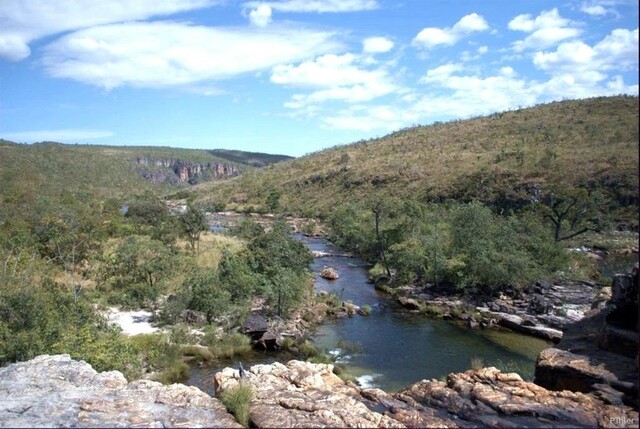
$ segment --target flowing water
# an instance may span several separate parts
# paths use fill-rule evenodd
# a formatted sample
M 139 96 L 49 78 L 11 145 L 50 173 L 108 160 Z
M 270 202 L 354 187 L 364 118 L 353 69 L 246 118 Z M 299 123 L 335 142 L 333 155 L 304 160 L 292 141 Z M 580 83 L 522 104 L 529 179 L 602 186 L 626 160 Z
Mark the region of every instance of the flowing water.
M 538 339 L 507 331 L 491 330 L 472 330 L 454 323 L 408 313 L 386 295 L 375 290 L 373 285 L 367 283 L 368 264 L 362 260 L 341 256 L 329 256 L 314 259 L 311 268 L 316 276 L 315 290 L 337 294 L 343 301 L 350 301 L 359 306 L 371 306 L 370 316 L 357 316 L 327 322 L 319 327 L 312 339 L 316 346 L 335 357 L 337 362 L 344 364 L 360 385 L 378 387 L 388 391 L 394 391 L 423 379 L 440 378 L 451 372 L 460 372 L 470 368 L 474 358 L 484 366 L 495 366 L 503 370 L 517 372 L 526 379 L 532 379 L 536 357 L 539 352 L 551 344 Z M 212 367 L 193 367 L 186 384 L 197 386 L 210 394 L 214 394 L 213 375 L 223 367 L 239 365 L 236 360 L 219 363 Z M 285 362 L 294 357 L 281 353 L 256 352 L 242 358 L 245 367 L 260 363 Z M 339 255 L 343 252 L 321 238 L 312 238 L 296 235 L 310 250 Z M 338 270 L 340 278 L 332 281 L 321 278 L 318 274 L 326 265 Z

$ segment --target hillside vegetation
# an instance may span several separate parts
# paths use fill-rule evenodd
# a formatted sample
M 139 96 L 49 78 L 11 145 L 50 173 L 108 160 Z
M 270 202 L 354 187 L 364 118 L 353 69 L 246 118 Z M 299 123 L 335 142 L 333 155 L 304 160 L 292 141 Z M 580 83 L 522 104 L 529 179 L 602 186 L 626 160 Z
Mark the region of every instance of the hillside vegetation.
M 182 149 L 163 147 L 127 147 L 84 145 L 69 145 L 52 142 L 46 142 L 29 145 L 0 140 L 0 180 L 2 184 L 0 195 L 6 203 L 15 203 L 32 200 L 39 195 L 57 196 L 64 190 L 72 192 L 81 191 L 104 197 L 121 197 L 146 191 L 151 191 L 160 194 L 176 191 L 169 181 L 149 180 L 158 177 L 163 178 L 174 173 L 171 167 L 154 165 L 155 161 L 170 161 L 186 165 L 225 164 L 239 173 L 253 168 L 260 163 L 276 162 L 287 157 L 238 151 L 229 152 L 220 151 L 220 156 L 216 155 L 217 151 Z M 144 166 L 138 160 L 150 160 Z M 203 180 L 210 178 L 203 174 Z
M 216 149 L 208 151 L 209 153 L 219 158 L 226 159 L 233 162 L 250 165 L 256 167 L 262 167 L 287 160 L 293 159 L 293 157 L 282 155 L 277 155 L 254 152 L 250 152 L 235 150 Z
M 517 209 L 551 189 L 580 189 L 603 194 L 607 206 L 601 208 L 614 217 L 637 223 L 638 183 L 638 97 L 618 96 L 558 102 L 466 120 L 462 120 L 404 129 L 384 137 L 329 149 L 263 169 L 248 172 L 223 184 L 205 184 L 198 188 L 203 200 L 221 200 L 227 202 L 229 208 L 241 210 L 265 210 L 270 195 L 278 195 L 282 210 L 310 216 L 327 217 L 334 208 L 344 203 L 362 200 L 378 192 L 424 202 L 437 202 L 451 199 L 460 202 L 478 201 L 502 209 Z

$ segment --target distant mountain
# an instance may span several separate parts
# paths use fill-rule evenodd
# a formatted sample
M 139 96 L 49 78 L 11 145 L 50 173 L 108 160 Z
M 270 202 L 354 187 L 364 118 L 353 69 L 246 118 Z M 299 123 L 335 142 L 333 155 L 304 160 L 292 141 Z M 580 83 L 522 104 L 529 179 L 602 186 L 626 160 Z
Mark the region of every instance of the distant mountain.
M 478 200 L 505 210 L 523 205 L 541 192 L 557 186 L 600 191 L 610 198 L 613 208 L 637 214 L 638 196 L 638 97 L 618 96 L 557 102 L 470 119 L 403 129 L 384 137 L 333 148 L 275 165 L 267 169 L 250 171 L 237 178 L 210 186 L 206 184 L 198 187 L 202 199 L 213 199 L 227 202 L 229 208 L 241 210 L 258 209 L 266 210 L 266 198 L 273 192 L 280 194 L 280 207 L 284 210 L 305 215 L 326 215 L 335 207 L 345 202 L 361 200 L 379 192 L 426 202 L 452 199 L 463 201 Z
M 207 151 L 211 154 L 219 158 L 225 159 L 234 162 L 260 168 L 272 164 L 292 159 L 293 157 L 282 155 L 277 155 L 255 152 L 248 152 L 236 150 L 216 149 Z
M 105 197 L 117 197 L 150 190 L 160 193 L 172 192 L 178 186 L 199 183 L 233 177 L 255 168 L 250 162 L 278 160 L 278 155 L 265 155 L 233 151 L 234 157 L 245 162 L 238 162 L 228 157 L 217 156 L 205 150 L 180 149 L 164 147 L 139 147 L 84 145 L 72 145 L 50 142 L 31 144 L 19 144 L 0 139 L 0 197 L 7 201 L 31 200 L 40 195 L 57 195 L 64 190 L 71 191 L 87 191 Z

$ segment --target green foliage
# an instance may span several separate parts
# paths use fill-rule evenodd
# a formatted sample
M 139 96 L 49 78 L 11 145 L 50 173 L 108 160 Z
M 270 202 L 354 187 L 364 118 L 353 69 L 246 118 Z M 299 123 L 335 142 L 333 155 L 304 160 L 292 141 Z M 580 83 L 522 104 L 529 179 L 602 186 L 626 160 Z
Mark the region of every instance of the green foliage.
M 229 412 L 233 414 L 238 422 L 245 427 L 249 427 L 249 417 L 250 405 L 253 395 L 253 390 L 250 384 L 242 383 L 242 382 L 235 386 L 224 391 L 221 396 L 221 400 Z
M 183 289 L 190 291 L 191 297 L 189 308 L 195 310 L 203 312 L 206 316 L 207 322 L 211 323 L 214 319 L 223 315 L 228 308 L 231 302 L 231 294 L 220 285 L 219 278 L 217 272 L 206 269 L 195 268 L 187 279 L 183 285 Z
M 182 353 L 180 345 L 171 342 L 169 336 L 163 333 L 155 333 L 153 334 L 143 334 L 131 337 L 129 341 L 136 351 L 142 362 L 144 367 L 147 371 L 155 372 L 157 380 L 165 384 L 169 384 L 183 381 L 187 378 L 189 367 L 182 361 Z
M 268 210 L 272 213 L 276 212 L 280 206 L 280 202 L 281 192 L 277 190 L 273 189 L 269 193 L 266 198 L 266 199 L 265 203 Z
M 449 123 L 410 127 L 379 138 L 331 148 L 267 168 L 249 172 L 231 181 L 203 187 L 200 198 L 217 200 L 224 199 L 232 209 L 263 204 L 269 188 L 282 192 L 279 210 L 307 216 L 336 217 L 335 208 L 354 203 L 360 203 L 379 195 L 393 195 L 402 199 L 414 199 L 424 202 L 441 202 L 453 199 L 462 202 L 478 201 L 501 211 L 517 210 L 525 206 L 539 194 L 560 185 L 575 189 L 597 190 L 604 195 L 604 203 L 598 206 L 599 216 L 622 220 L 633 225 L 638 225 L 638 97 L 619 96 L 557 102 Z M 358 240 L 345 240 L 351 245 Z
M 196 251 L 196 245 L 199 241 L 201 232 L 207 230 L 208 226 L 204 212 L 204 211 L 191 205 L 189 205 L 184 213 L 180 214 L 178 218 L 181 233 L 187 240 L 193 251 Z
M 161 242 L 146 236 L 138 236 L 134 235 L 126 238 L 117 248 L 115 254 L 110 256 L 103 274 L 105 281 L 116 291 L 112 295 L 111 302 L 129 306 L 144 306 L 154 302 L 165 289 L 167 276 L 175 266 L 176 262 L 172 252 Z
M 12 362 L 27 360 L 44 353 L 69 353 L 73 358 L 87 361 L 98 371 L 118 369 L 130 378 L 136 376 L 140 370 L 135 352 L 126 342 L 119 332 L 106 324 L 103 318 L 95 314 L 87 303 L 75 300 L 69 291 L 50 282 L 43 287 L 12 284 L 7 287 L 0 288 L 0 367 Z
M 245 335 L 236 332 L 229 334 L 224 334 L 221 336 L 216 335 L 213 333 L 206 333 L 203 343 L 208 346 L 214 358 L 225 359 L 229 359 L 238 356 L 246 355 L 251 349 L 251 345 L 250 338 Z

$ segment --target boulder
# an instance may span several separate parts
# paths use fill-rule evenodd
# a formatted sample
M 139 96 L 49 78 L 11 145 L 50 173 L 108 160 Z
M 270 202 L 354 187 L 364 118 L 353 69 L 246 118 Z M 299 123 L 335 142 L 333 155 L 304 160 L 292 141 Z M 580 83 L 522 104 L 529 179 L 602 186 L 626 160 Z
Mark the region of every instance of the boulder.
M 549 348 L 542 351 L 537 358 L 534 383 L 552 390 L 568 390 L 580 392 L 590 392 L 594 390 L 594 385 L 603 383 L 610 384 L 617 380 L 617 376 L 600 365 L 594 365 L 589 357 L 572 353 L 568 351 L 555 348 Z
M 248 316 L 245 322 L 241 328 L 240 327 L 240 332 L 247 335 L 251 337 L 253 341 L 259 340 L 265 332 L 269 330 L 269 326 L 265 317 L 261 315 L 253 313 Z
M 339 275 L 335 269 L 330 267 L 325 267 L 320 271 L 320 276 L 326 279 L 331 280 L 335 280 L 339 278 Z
M 14 364 L 0 370 L 0 427 L 216 427 L 237 428 L 241 427 L 218 399 L 212 398 L 197 388 L 178 384 L 167 386 L 148 380 L 139 380 L 128 383 L 123 375 L 116 371 L 98 373 L 86 362 L 73 360 L 67 355 L 43 355 L 26 362 Z
M 627 274 L 616 274 L 613 280 L 612 287 L 612 296 L 609 303 L 613 308 L 611 312 L 606 319 L 607 323 L 614 325 L 620 328 L 638 332 L 638 267 L 636 263 L 636 266 L 632 272 Z
M 401 305 L 405 308 L 411 310 L 420 310 L 421 307 L 419 301 L 413 298 L 409 298 L 404 296 L 400 296 L 397 300 L 400 305 Z

